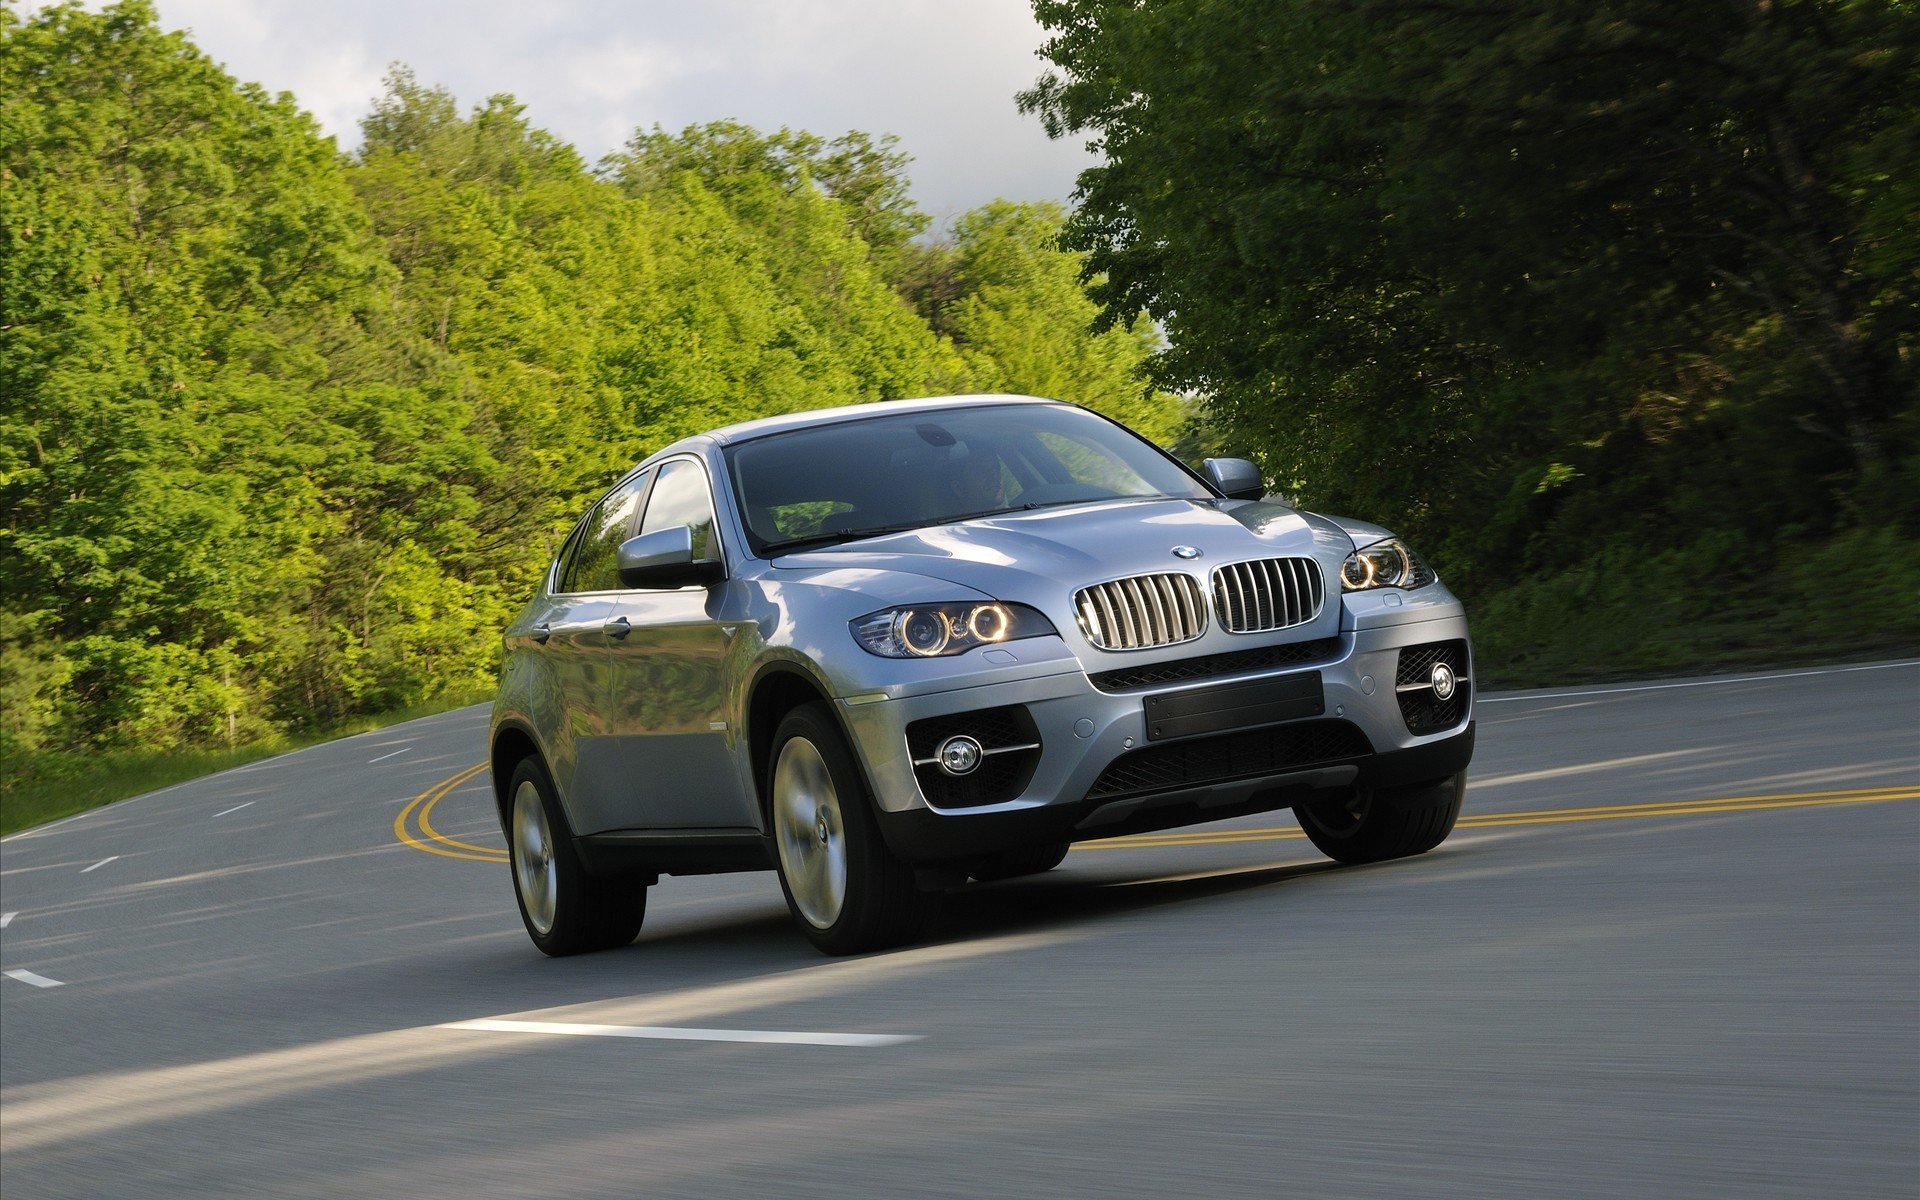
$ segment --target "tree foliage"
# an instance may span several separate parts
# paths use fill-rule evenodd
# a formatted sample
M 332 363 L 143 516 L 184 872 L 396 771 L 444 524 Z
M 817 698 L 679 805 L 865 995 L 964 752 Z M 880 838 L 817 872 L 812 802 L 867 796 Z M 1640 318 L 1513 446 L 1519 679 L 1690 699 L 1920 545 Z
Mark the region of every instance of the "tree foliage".
M 955 224 L 949 255 L 952 299 L 931 313 L 935 326 L 953 338 L 981 390 L 1022 392 L 1067 400 L 1100 410 L 1164 444 L 1173 441 L 1186 417 L 1185 407 L 1173 396 L 1154 390 L 1142 377 L 1142 365 L 1158 344 L 1158 334 L 1141 314 L 1087 336 L 1100 314 L 1078 278 L 1084 256 L 1061 252 L 1059 244 L 1066 213 L 1057 205 L 997 201 L 962 216 Z
M 1068 234 L 1109 320 L 1145 311 L 1164 324 L 1170 344 L 1152 362 L 1160 386 L 1205 395 L 1215 438 L 1252 446 L 1282 486 L 1316 504 L 1392 520 L 1441 551 L 1468 580 L 1505 580 L 1516 565 L 1562 566 L 1585 558 L 1604 537 L 1661 546 L 1721 527 L 1763 544 L 1784 529 L 1825 528 L 1864 516 L 1920 521 L 1915 341 L 1920 314 L 1920 173 L 1920 35 L 1913 6 L 1893 0 L 1360 0 L 1172 1 L 1036 0 L 1054 70 L 1021 98 L 1057 135 L 1091 134 L 1105 161 L 1083 174 Z
M 824 405 L 984 386 L 1067 387 L 1070 371 L 1037 365 L 1020 313 L 1081 322 L 1047 329 L 1060 360 L 1106 371 L 1075 398 L 1135 404 L 1130 357 L 1085 329 L 1090 303 L 1067 288 L 1079 261 L 1041 237 L 1024 248 L 1025 265 L 958 291 L 983 311 L 960 340 L 926 322 L 895 286 L 927 220 L 908 200 L 904 156 L 890 138 L 759 132 L 733 125 L 641 134 L 597 171 L 502 95 L 469 109 L 398 67 L 365 122 L 361 152 L 344 157 L 288 96 L 237 83 L 180 34 L 163 32 L 147 2 L 56 5 L 24 18 L 0 6 L 0 757 L 11 770 L 28 753 L 223 741 L 468 693 L 490 683 L 503 622 L 528 592 L 567 523 L 622 469 L 667 441 L 717 424 Z

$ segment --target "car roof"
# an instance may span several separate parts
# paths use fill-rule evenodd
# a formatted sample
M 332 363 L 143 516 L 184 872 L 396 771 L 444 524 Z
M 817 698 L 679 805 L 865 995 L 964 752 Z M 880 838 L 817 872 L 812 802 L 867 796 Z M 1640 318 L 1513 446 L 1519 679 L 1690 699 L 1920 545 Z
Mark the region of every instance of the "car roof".
M 956 408 L 1016 404 L 1059 405 L 1063 402 L 1025 395 L 976 394 L 882 401 L 834 407 L 770 417 L 731 425 L 710 432 L 704 436 L 723 446 L 799 429 L 867 418 L 918 412 L 947 411 Z

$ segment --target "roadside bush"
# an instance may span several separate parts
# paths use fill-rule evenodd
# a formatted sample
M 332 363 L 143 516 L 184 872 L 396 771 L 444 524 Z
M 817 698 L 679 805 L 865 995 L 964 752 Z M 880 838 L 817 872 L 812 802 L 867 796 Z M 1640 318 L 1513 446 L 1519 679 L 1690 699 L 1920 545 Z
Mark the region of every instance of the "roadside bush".
M 1532 685 L 1668 671 L 1910 653 L 1920 641 L 1920 541 L 1894 527 L 1859 527 L 1822 540 L 1796 540 L 1757 546 L 1736 532 L 1718 530 L 1682 547 L 1651 551 L 1616 542 L 1575 568 L 1531 578 L 1491 594 L 1467 594 L 1482 683 L 1494 686 Z

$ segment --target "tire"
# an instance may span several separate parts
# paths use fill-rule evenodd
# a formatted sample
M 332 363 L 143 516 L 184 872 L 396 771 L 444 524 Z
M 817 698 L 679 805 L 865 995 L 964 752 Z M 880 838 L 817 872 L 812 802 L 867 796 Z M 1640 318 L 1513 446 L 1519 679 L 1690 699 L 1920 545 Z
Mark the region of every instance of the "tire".
M 643 923 L 648 889 L 644 885 L 594 878 L 585 868 L 547 772 L 538 758 L 529 757 L 520 763 L 509 780 L 507 829 L 509 864 L 516 899 L 526 930 L 537 948 L 549 956 L 560 957 L 624 946 L 633 940 Z
M 936 900 L 918 888 L 913 870 L 893 855 L 883 840 L 864 779 L 831 715 L 819 704 L 807 704 L 792 710 L 776 729 L 766 769 L 770 820 L 783 893 L 800 929 L 819 950 L 830 955 L 847 955 L 901 944 L 918 935 Z
M 1042 873 L 1057 867 L 1071 850 L 1069 842 L 1043 844 L 1002 853 L 977 866 L 968 873 L 977 882 L 990 882 Z
M 1312 805 L 1296 806 L 1294 812 L 1304 832 L 1316 847 L 1331 858 L 1346 864 L 1362 864 L 1421 854 L 1440 844 L 1451 833 L 1460 812 L 1466 784 L 1465 772 L 1455 776 L 1417 785 L 1388 789 L 1355 790 L 1341 798 Z

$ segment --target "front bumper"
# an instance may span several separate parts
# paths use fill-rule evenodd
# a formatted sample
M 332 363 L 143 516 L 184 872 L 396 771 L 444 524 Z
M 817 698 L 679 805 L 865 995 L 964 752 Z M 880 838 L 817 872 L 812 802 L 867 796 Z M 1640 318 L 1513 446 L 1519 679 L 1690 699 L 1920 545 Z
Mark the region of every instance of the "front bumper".
M 1009 811 L 953 813 L 924 808 L 879 813 L 882 832 L 893 852 L 908 863 L 929 864 L 977 859 L 1028 846 L 1122 836 L 1270 811 L 1310 800 L 1317 791 L 1351 786 L 1390 787 L 1449 777 L 1464 770 L 1472 756 L 1475 734 L 1471 721 L 1461 730 L 1416 747 L 1278 774 L 1164 792 L 1113 802 L 1089 799 Z
M 1471 667 L 1462 676 L 1468 699 L 1448 728 L 1413 734 L 1395 694 L 1396 669 L 1402 648 L 1467 639 L 1466 622 L 1455 605 L 1448 616 L 1345 629 L 1329 655 L 1297 667 L 1203 679 L 1154 689 L 1113 692 L 1098 690 L 1072 655 L 1032 654 L 1038 661 L 985 683 L 976 675 L 963 687 L 837 705 L 876 796 L 882 828 L 893 850 L 907 861 L 923 864 L 964 859 L 1042 842 L 1083 840 L 1226 818 L 1293 805 L 1324 789 L 1396 785 L 1446 777 L 1465 769 L 1473 748 Z M 1277 679 L 1318 671 L 1325 705 L 1315 721 L 1364 735 L 1335 757 L 1191 786 L 1174 786 L 1116 797 L 1109 793 L 1091 794 L 1111 763 L 1132 751 L 1204 739 L 1150 739 L 1144 698 L 1175 695 L 1256 679 Z M 1030 778 L 1015 797 L 996 803 L 943 808 L 929 802 L 915 773 L 906 727 L 926 719 L 1017 704 L 1031 717 L 1042 748 Z

